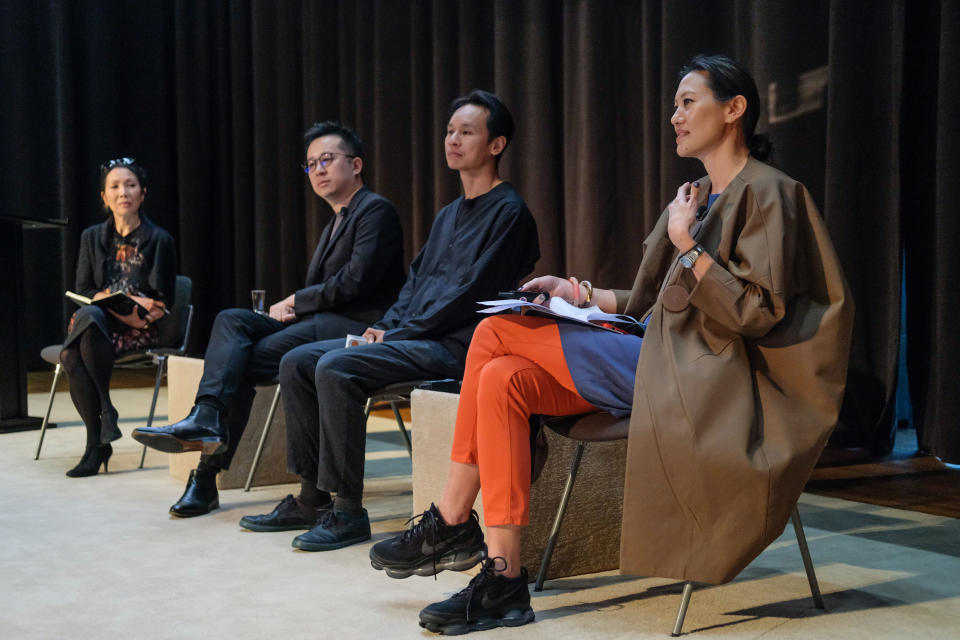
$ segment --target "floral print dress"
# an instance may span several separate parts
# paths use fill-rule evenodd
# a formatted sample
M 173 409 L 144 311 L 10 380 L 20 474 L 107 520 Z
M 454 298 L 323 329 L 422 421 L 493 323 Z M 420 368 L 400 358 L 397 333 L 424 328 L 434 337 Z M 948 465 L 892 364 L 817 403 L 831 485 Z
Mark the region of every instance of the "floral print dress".
M 106 286 L 112 292 L 121 291 L 129 295 L 156 298 L 156 293 L 143 290 L 150 267 L 145 262 L 139 247 L 145 236 L 145 228 L 142 224 L 124 237 L 113 229 L 112 236 L 112 250 L 104 265 L 104 271 L 106 278 Z M 134 351 L 145 350 L 158 345 L 158 329 L 152 323 L 145 328 L 132 327 L 122 322 L 107 311 L 106 316 L 106 327 L 100 327 L 109 337 L 114 346 L 115 355 L 119 356 Z M 84 330 L 91 322 L 78 321 L 78 316 L 85 316 L 80 308 L 71 318 L 67 332 L 72 336 L 74 330 Z

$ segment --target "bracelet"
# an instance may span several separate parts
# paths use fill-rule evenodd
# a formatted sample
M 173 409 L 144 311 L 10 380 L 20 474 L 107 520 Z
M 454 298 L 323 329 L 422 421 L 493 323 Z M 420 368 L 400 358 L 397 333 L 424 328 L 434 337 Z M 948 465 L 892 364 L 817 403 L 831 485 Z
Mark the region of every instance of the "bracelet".
M 579 283 L 587 288 L 587 292 L 582 307 L 590 306 L 592 299 L 593 291 L 593 287 L 590 281 L 584 280 Z

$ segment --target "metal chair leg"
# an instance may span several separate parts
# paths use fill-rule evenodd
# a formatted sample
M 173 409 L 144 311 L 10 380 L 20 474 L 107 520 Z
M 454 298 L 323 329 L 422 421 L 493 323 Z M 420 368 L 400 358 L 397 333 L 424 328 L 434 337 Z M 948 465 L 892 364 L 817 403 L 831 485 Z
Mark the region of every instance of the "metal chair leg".
M 797 539 L 799 547 L 815 606 L 818 609 L 825 609 L 812 561 L 809 551 L 804 532 L 797 505 L 795 505 L 791 514 L 791 518 Z
M 579 441 L 572 460 L 568 479 L 563 492 L 560 503 L 546 547 L 542 558 L 535 585 L 534 592 L 541 592 L 548 568 L 559 534 L 560 527 L 570 498 L 586 443 Z
M 392 409 L 399 428 L 409 455 L 412 459 L 412 446 L 410 437 L 397 406 L 397 401 L 390 401 L 390 405 Z
M 164 373 L 167 360 L 167 356 L 163 355 L 155 356 L 157 360 L 157 372 L 154 389 L 146 426 L 151 427 L 155 416 L 155 412 L 159 391 Z M 147 448 L 145 444 L 142 449 L 141 456 L 138 468 L 142 469 L 144 465 Z
M 259 464 L 260 459 L 274 416 L 280 397 L 281 386 L 278 383 L 265 423 L 244 487 L 244 491 L 249 492 L 255 472 Z
M 798 509 L 796 504 L 790 516 L 793 524 L 815 606 L 819 609 L 825 609 L 807 544 Z M 692 582 L 687 582 L 684 586 L 682 598 L 673 630 L 671 635 L 675 637 L 680 635 L 682 627 L 692 592 Z
M 57 383 L 62 371 L 62 365 L 58 362 L 55 368 L 53 380 L 50 391 L 47 409 L 41 427 L 34 460 L 38 461 L 46 430 L 48 425 L 56 390 Z
M 682 599 L 678 611 L 675 623 L 671 636 L 676 637 L 680 635 L 691 596 L 693 588 L 692 582 L 688 582 L 685 583 L 682 594 Z

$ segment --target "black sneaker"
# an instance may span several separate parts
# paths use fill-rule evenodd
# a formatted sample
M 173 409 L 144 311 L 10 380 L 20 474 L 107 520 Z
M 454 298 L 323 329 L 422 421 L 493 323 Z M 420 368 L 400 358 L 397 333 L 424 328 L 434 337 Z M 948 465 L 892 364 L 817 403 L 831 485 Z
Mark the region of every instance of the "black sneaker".
M 239 525 L 249 530 L 260 532 L 270 532 L 312 528 L 316 524 L 321 513 L 332 508 L 332 501 L 318 507 L 311 507 L 304 504 L 291 494 L 285 497 L 270 514 L 244 516 L 240 521 Z
M 430 576 L 445 570 L 463 571 L 473 567 L 486 557 L 486 548 L 476 512 L 471 510 L 471 515 L 465 523 L 451 526 L 445 524 L 435 505 L 431 504 L 430 508 L 419 516 L 412 517 L 408 523 L 419 517 L 419 522 L 411 526 L 402 535 L 376 543 L 370 550 L 371 565 L 378 570 L 385 570 L 388 576 L 394 578 L 405 578 L 411 575 Z
M 337 549 L 361 542 L 370 540 L 371 536 L 370 526 L 367 512 L 364 508 L 358 515 L 350 514 L 346 512 L 329 509 L 320 514 L 316 525 L 307 532 L 296 537 L 292 542 L 292 547 L 307 551 L 323 551 Z
M 481 572 L 472 579 L 467 587 L 446 600 L 429 605 L 420 612 L 420 626 L 432 632 L 448 635 L 456 635 L 503 626 L 510 627 L 520 626 L 533 621 L 535 616 L 530 604 L 527 569 L 522 567 L 520 577 L 508 578 L 497 574 L 495 568 L 497 559 L 506 562 L 500 556 L 485 560 Z

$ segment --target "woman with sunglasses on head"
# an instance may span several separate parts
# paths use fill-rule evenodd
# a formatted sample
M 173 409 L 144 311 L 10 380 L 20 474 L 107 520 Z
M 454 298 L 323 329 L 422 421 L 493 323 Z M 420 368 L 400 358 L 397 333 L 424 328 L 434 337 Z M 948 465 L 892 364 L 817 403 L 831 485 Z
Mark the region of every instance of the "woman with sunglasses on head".
M 761 109 L 756 84 L 744 67 L 724 56 L 698 56 L 682 69 L 671 119 L 678 156 L 700 159 L 708 175 L 682 185 L 643 244 L 643 254 L 632 292 L 595 288 L 589 283 L 549 276 L 532 279 L 522 289 L 545 292 L 579 306 L 597 305 L 602 312 L 631 314 L 647 328 L 641 338 L 538 317 L 509 315 L 486 318 L 475 330 L 467 357 L 446 487 L 439 501 L 402 535 L 377 543 L 370 551 L 372 565 L 396 578 L 465 569 L 483 560 L 483 569 L 465 590 L 421 610 L 420 625 L 445 635 L 533 621 L 526 569 L 520 566 L 520 531 L 528 523 L 531 474 L 529 415 L 575 415 L 603 409 L 619 417 L 631 415 L 621 543 L 621 571 L 628 573 L 716 583 L 727 581 L 779 535 L 837 419 L 845 381 L 854 307 L 837 258 L 812 199 L 804 186 L 763 162 L 771 149 L 766 137 L 754 134 Z M 471 508 L 481 488 L 487 533 L 485 537 Z
M 109 385 L 115 358 L 129 352 L 157 346 L 158 332 L 154 322 L 163 316 L 172 303 L 175 284 L 176 253 L 173 237 L 141 214 L 141 207 L 146 195 L 146 171 L 131 158 L 118 158 L 100 166 L 100 196 L 109 215 L 105 221 L 85 229 L 81 236 L 75 291 L 94 300 L 122 291 L 139 304 L 127 316 L 92 304 L 81 307 L 71 318 L 60 360 L 68 375 L 71 398 L 86 427 L 86 447 L 80 462 L 65 474 L 71 478 L 95 475 L 102 464 L 105 471 L 112 452 L 111 442 L 122 436 L 118 426 L 118 414 L 110 399 Z

